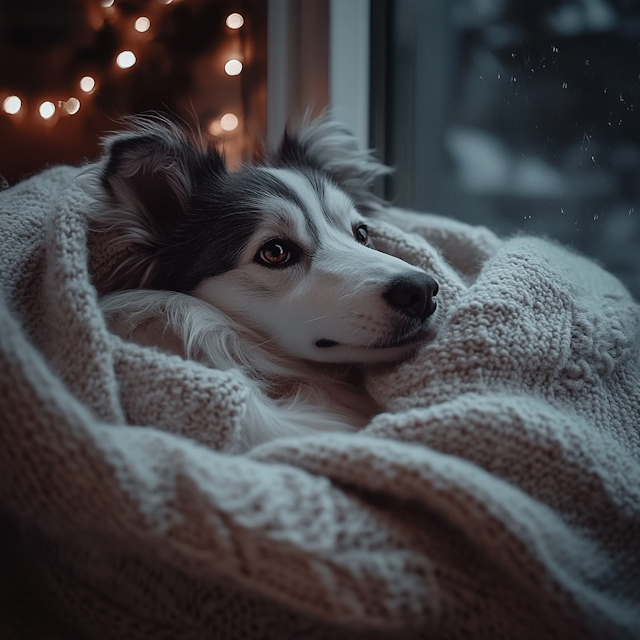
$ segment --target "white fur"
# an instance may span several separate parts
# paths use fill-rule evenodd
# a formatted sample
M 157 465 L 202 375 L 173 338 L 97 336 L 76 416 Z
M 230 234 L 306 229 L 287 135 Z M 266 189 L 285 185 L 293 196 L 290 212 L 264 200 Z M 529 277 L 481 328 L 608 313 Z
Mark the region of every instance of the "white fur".
M 193 295 L 224 311 L 238 323 L 261 328 L 290 353 L 300 358 L 326 362 L 381 362 L 398 361 L 412 352 L 414 347 L 377 347 L 392 339 L 398 321 L 380 295 L 381 285 L 393 277 L 422 271 L 397 258 L 373 250 L 354 241 L 351 229 L 354 224 L 366 221 L 345 194 L 336 187 L 329 186 L 326 195 L 326 216 L 320 209 L 318 201 L 305 179 L 289 170 L 275 169 L 280 179 L 293 186 L 304 201 L 321 238 L 315 243 L 305 226 L 304 217 L 294 204 L 262 196 L 261 206 L 280 209 L 277 221 L 265 224 L 248 245 L 237 269 L 203 282 Z M 252 258 L 263 242 L 274 236 L 284 236 L 313 249 L 309 265 L 283 270 L 268 270 L 254 263 Z M 338 341 L 340 345 L 330 350 L 320 351 L 313 345 L 319 337 Z

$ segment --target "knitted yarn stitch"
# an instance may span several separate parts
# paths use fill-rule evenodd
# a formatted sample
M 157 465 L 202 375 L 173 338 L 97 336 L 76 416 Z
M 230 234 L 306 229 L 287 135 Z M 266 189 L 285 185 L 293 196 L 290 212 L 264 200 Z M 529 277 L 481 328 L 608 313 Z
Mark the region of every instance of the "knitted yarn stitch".
M 640 384 L 637 365 L 638 307 L 619 282 L 590 261 L 534 237 L 500 241 L 487 230 L 428 215 L 390 209 L 387 218 L 370 222 L 377 247 L 426 268 L 440 282 L 438 335 L 410 361 L 367 380 L 369 390 L 386 410 L 357 435 L 328 434 L 270 442 L 241 457 L 228 454 L 240 432 L 247 393 L 239 376 L 124 341 L 109 333 L 99 309 L 95 284 L 112 256 L 107 236 L 87 236 L 85 213 L 93 204 L 76 169 L 58 166 L 0 193 L 0 538 L 0 637 L 53 639 L 264 638 L 435 638 L 439 639 L 640 638 Z

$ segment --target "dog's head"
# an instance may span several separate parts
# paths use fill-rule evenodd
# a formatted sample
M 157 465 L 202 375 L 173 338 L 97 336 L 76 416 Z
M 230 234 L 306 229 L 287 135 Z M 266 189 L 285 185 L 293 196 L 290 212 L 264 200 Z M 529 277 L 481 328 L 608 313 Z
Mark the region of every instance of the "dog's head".
M 423 271 L 397 258 L 375 250 L 365 215 L 376 203 L 368 188 L 375 178 L 388 170 L 367 153 L 359 150 L 352 135 L 339 124 L 325 120 L 311 123 L 295 134 L 287 134 L 278 152 L 263 166 L 248 166 L 232 173 L 219 153 L 165 121 L 139 119 L 131 131 L 116 134 L 106 141 L 106 153 L 101 166 L 101 181 L 107 204 L 97 217 L 102 225 L 115 230 L 131 251 L 114 274 L 111 289 L 136 288 L 165 289 L 188 293 L 215 306 L 237 322 L 255 329 L 296 357 L 323 362 L 389 362 L 406 356 L 425 336 L 433 320 L 437 283 Z

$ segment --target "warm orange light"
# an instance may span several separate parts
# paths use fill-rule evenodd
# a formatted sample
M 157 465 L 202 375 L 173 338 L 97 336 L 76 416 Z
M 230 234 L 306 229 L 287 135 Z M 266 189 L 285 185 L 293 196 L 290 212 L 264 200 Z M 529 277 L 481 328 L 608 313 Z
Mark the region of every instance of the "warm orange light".
M 20 98 L 15 95 L 11 95 L 6 98 L 3 102 L 3 107 L 4 111 L 8 114 L 13 115 L 17 114 L 20 110 L 22 106 L 22 102 Z
M 135 22 L 134 26 L 135 30 L 141 33 L 146 32 L 150 27 L 150 22 L 149 18 L 143 16 L 138 18 Z
M 231 76 L 235 76 L 240 74 L 242 70 L 243 66 L 241 61 L 236 59 L 231 59 L 227 61 L 224 67 L 226 73 Z
M 244 19 L 242 15 L 238 13 L 233 13 L 226 17 L 226 26 L 232 29 L 238 29 L 244 25 Z
M 116 58 L 116 63 L 120 68 L 125 69 L 130 68 L 135 65 L 136 61 L 136 57 L 132 51 L 125 50 L 125 51 L 120 52 Z
M 55 105 L 50 101 L 45 101 L 40 104 L 39 109 L 39 113 L 42 118 L 46 120 L 51 118 L 55 113 Z
M 224 131 L 229 132 L 234 131 L 238 127 L 239 121 L 237 116 L 231 113 L 225 113 L 220 119 L 220 126 Z
M 79 85 L 82 91 L 89 93 L 93 91 L 96 85 L 96 82 L 94 78 L 90 76 L 85 76 L 80 80 Z

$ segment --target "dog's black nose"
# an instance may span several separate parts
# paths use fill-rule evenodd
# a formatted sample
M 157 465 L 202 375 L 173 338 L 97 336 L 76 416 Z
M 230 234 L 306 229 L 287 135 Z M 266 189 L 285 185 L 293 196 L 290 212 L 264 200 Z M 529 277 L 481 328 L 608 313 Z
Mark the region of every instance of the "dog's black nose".
M 431 277 L 426 274 L 413 274 L 409 276 L 403 276 L 394 280 L 383 294 L 387 302 L 394 308 L 400 311 L 410 318 L 418 318 L 424 320 L 435 311 L 437 305 L 433 298 L 437 293 L 439 288 L 437 282 Z

